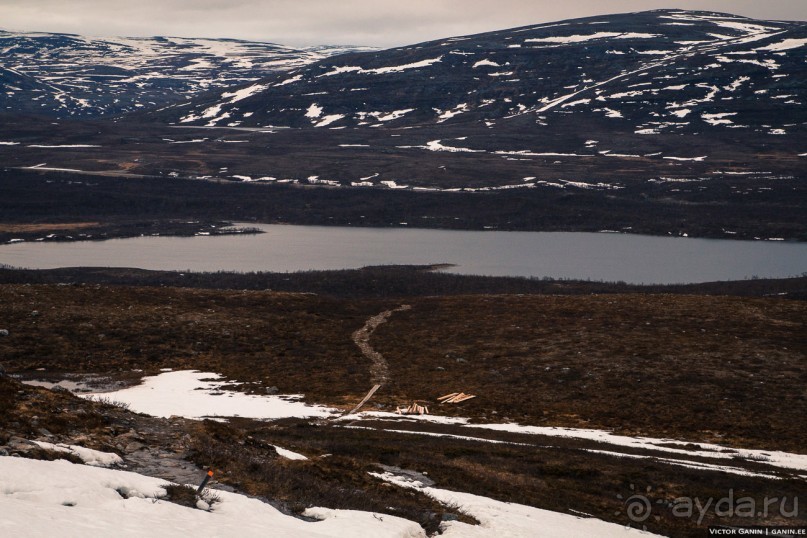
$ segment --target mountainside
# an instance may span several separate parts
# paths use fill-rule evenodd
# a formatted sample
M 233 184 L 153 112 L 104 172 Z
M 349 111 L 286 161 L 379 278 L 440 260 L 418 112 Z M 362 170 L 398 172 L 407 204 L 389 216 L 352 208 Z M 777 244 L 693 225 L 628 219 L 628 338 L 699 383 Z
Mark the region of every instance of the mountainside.
M 256 190 L 234 189 L 226 193 L 227 209 L 205 205 L 209 218 L 294 223 L 521 230 L 615 231 L 731 238 L 767 238 L 807 240 L 807 135 L 807 22 L 760 21 L 713 13 L 666 10 L 582 19 L 455 38 L 388 50 L 338 55 L 238 86 L 212 90 L 190 100 L 120 116 L 113 121 L 58 121 L 6 115 L 0 153 L 12 206 L 53 220 L 55 214 L 93 221 L 109 209 L 88 195 L 81 210 L 43 203 L 41 190 L 29 181 L 31 175 L 92 175 L 85 185 L 45 183 L 55 197 L 74 192 L 120 192 L 112 179 L 100 186 L 96 177 L 194 180 L 164 186 L 183 190 L 183 199 L 197 198 L 200 181 L 261 184 Z M 154 215 L 154 209 L 127 200 L 117 205 L 120 216 Z
M 494 129 L 515 118 L 526 117 L 543 127 L 561 113 L 585 119 L 609 119 L 620 128 L 632 128 L 640 134 L 734 128 L 781 134 L 804 128 L 807 93 L 807 23 L 760 21 L 724 14 L 665 10 L 582 19 L 442 40 L 390 50 L 328 58 L 236 91 L 218 95 L 173 112 L 169 119 L 185 125 L 230 126 L 346 127 L 387 125 L 396 127 L 446 123 L 475 123 Z
M 0 111 L 42 114 L 60 117 L 90 117 L 106 114 L 117 114 L 179 101 L 209 90 L 242 84 L 279 72 L 296 68 L 331 55 L 357 49 L 345 47 L 317 47 L 305 49 L 294 49 L 271 43 L 224 39 L 196 39 L 169 37 L 137 38 L 90 38 L 76 35 L 43 33 L 20 33 L 0 31 Z

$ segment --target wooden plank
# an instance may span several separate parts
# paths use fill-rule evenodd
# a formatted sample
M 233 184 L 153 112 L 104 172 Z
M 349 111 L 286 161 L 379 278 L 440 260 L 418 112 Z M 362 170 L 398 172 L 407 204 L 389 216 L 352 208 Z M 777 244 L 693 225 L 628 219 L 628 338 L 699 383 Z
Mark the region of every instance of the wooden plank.
M 463 395 L 465 396 L 461 398 L 454 401 L 453 403 L 459 403 L 476 397 L 476 395 Z
M 459 394 L 460 393 L 455 392 L 437 398 L 438 401 L 443 401 L 451 398 Z
M 377 384 L 373 386 L 361 402 L 355 407 L 350 411 L 343 416 L 351 415 L 357 412 L 375 393 L 381 386 Z

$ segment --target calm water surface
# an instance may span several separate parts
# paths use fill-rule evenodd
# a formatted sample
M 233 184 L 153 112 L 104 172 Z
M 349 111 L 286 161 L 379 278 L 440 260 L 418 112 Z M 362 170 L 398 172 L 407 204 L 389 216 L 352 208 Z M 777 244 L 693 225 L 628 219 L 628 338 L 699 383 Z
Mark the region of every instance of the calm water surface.
M 247 224 L 265 230 L 264 234 L 190 237 L 149 237 L 68 243 L 27 242 L 0 246 L 0 264 L 39 269 L 82 266 L 133 267 L 156 270 L 219 271 L 267 271 L 278 272 L 353 268 L 384 264 L 455 264 L 447 271 L 460 274 L 543 277 L 621 281 L 632 283 L 688 283 L 761 277 L 786 277 L 799 275 L 807 270 L 807 244 L 764 241 L 711 240 L 602 233 L 463 231 L 414 229 L 331 227 Z

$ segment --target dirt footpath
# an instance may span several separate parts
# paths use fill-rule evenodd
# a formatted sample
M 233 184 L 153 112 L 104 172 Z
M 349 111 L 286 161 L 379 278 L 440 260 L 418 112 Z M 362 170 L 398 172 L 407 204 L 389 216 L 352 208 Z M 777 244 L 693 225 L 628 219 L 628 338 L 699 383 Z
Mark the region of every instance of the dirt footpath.
M 388 321 L 392 314 L 396 312 L 406 311 L 411 309 L 411 305 L 403 305 L 395 309 L 384 311 L 377 315 L 370 317 L 362 328 L 354 332 L 352 336 L 353 341 L 357 345 L 364 355 L 372 361 L 371 371 L 371 381 L 373 385 L 384 385 L 389 379 L 389 371 L 387 362 L 382 355 L 371 347 L 369 340 L 373 332 L 382 324 Z

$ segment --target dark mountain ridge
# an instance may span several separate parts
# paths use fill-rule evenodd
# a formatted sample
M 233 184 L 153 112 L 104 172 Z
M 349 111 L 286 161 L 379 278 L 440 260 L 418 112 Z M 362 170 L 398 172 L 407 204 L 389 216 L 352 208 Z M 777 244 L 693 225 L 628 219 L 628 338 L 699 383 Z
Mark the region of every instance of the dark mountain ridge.
M 325 57 L 359 48 L 326 46 L 296 49 L 272 43 L 241 40 L 167 37 L 135 38 L 118 37 L 100 38 L 70 34 L 0 31 L 0 110 L 61 117 L 89 118 L 104 115 L 120 114 L 182 101 L 210 90 L 238 85 L 301 66 Z
M 154 117 L 183 125 L 316 128 L 388 126 L 397 127 L 464 123 L 494 129 L 525 116 L 543 128 L 559 115 L 574 115 L 577 121 L 611 120 L 615 127 L 649 135 L 664 132 L 695 132 L 704 130 L 749 129 L 779 135 L 804 129 L 807 76 L 804 63 L 807 52 L 807 23 L 754 20 L 725 14 L 671 10 L 662 10 L 573 20 L 433 41 L 416 45 L 366 53 L 341 55 L 322 60 L 223 95 L 213 95 L 181 108 L 160 112 Z
M 214 218 L 302 223 L 522 230 L 599 230 L 735 238 L 807 239 L 805 183 L 807 71 L 807 23 L 756 20 L 708 12 L 661 10 L 588 18 L 440 40 L 394 49 L 334 56 L 239 86 L 222 88 L 182 103 L 118 116 L 112 121 L 57 121 L 5 116 L 0 158 L 25 201 L 41 198 L 40 188 L 28 189 L 35 174 L 69 176 L 63 183 L 45 183 L 55 192 L 76 189 L 91 196 L 101 194 L 94 177 L 150 178 L 150 182 L 187 180 L 180 186 L 189 200 L 203 190 L 202 182 L 251 183 L 248 205 L 238 201 Z M 71 219 L 92 215 L 99 203 L 90 200 L 84 210 L 70 213 Z M 82 173 L 94 178 L 78 187 L 71 180 Z

